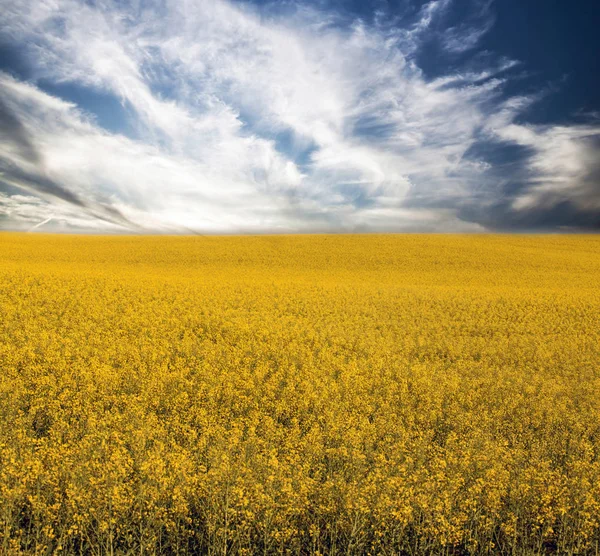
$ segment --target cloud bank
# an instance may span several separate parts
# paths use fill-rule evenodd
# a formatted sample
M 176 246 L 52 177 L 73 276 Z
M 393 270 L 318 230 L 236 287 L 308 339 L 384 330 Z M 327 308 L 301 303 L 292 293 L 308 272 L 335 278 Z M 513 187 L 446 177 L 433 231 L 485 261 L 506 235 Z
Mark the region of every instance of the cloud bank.
M 448 53 L 458 55 L 474 48 L 493 23 L 491 3 L 480 4 L 462 24 L 443 27 L 450 0 L 426 2 L 416 16 L 405 20 L 365 22 L 327 8 L 288 3 L 263 6 L 219 0 L 209 2 L 41 0 L 24 4 L 18 0 L 2 0 L 1 42 L 16 46 L 31 68 L 29 79 L 0 71 L 0 226 L 5 228 L 190 233 L 346 231 L 477 231 L 489 229 L 596 229 L 600 227 L 600 122 L 536 126 L 521 121 L 534 96 L 507 97 L 504 90 L 519 62 L 499 59 L 482 68 L 466 67 L 429 80 L 417 63 L 420 46 L 435 35 Z M 104 99 L 116 100 L 111 118 L 101 116 Z M 71 100 L 76 90 L 86 102 Z

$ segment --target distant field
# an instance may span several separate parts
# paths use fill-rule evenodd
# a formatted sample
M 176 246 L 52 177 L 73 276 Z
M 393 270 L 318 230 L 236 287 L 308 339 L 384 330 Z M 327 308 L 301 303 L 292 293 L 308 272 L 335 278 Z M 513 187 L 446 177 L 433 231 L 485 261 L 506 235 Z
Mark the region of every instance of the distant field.
M 209 553 L 373 554 L 598 553 L 600 538 L 600 236 L 479 236 L 413 235 L 211 237 L 87 237 L 3 233 L 0 242 L 0 553 L 190 554 Z

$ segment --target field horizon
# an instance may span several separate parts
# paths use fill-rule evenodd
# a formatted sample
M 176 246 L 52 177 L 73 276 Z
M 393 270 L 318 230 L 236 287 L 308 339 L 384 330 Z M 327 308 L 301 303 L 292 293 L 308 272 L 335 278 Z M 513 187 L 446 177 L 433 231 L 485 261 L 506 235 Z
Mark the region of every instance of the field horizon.
M 0 554 L 70 554 L 595 554 L 599 550 L 600 532 L 600 236 L 583 234 L 482 234 L 86 235 L 4 232 L 0 236 Z

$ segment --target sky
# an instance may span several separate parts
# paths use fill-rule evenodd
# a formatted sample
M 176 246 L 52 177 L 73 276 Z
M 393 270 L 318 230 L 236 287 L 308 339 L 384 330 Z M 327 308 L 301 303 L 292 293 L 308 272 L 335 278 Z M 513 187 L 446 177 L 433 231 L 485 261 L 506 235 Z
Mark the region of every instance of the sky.
M 0 0 L 0 229 L 105 233 L 502 232 L 600 232 L 600 3 L 596 1 L 515 0 Z

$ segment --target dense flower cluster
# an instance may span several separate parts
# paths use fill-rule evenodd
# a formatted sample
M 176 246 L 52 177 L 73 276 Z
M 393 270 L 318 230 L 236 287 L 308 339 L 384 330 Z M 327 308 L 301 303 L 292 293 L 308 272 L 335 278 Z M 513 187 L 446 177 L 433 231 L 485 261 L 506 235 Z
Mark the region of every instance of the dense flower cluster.
M 582 553 L 597 550 L 600 539 L 600 237 L 434 236 L 142 237 L 87 237 L 2 234 L 0 244 L 0 553 L 292 553 L 297 554 Z

